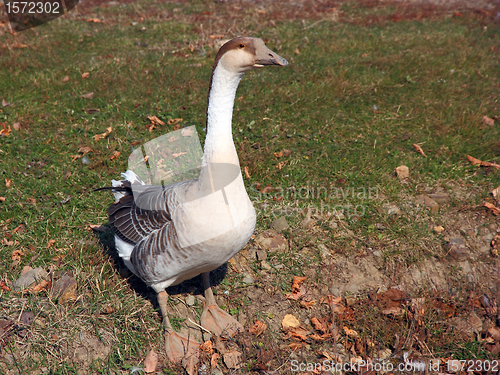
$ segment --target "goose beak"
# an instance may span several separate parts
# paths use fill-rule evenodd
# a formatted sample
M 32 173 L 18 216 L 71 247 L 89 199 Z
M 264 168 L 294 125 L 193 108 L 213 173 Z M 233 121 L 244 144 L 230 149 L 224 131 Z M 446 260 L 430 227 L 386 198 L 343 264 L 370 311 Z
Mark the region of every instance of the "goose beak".
M 267 50 L 268 51 L 263 51 L 260 53 L 258 55 L 253 66 L 255 68 L 260 68 L 269 65 L 287 66 L 289 64 L 287 60 L 270 50 L 266 48 Z

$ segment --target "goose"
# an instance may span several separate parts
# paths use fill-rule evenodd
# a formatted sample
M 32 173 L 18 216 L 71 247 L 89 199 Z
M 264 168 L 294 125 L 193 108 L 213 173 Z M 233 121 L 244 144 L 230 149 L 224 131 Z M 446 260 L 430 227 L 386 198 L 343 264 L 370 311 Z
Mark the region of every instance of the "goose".
M 183 181 L 164 186 L 147 185 L 131 169 L 121 174 L 123 180 L 112 180 L 111 190 L 116 201 L 108 209 L 109 222 L 115 234 L 115 244 L 118 254 L 128 269 L 142 280 L 156 292 L 163 320 L 165 335 L 165 348 L 168 359 L 177 364 L 196 355 L 200 343 L 176 331 L 172 328 L 167 312 L 168 295 L 165 289 L 201 274 L 204 288 L 205 303 L 201 318 L 201 326 L 219 335 L 223 333 L 231 335 L 243 330 L 241 324 L 227 313 L 218 307 L 211 289 L 209 274 L 239 252 L 251 238 L 256 224 L 256 214 L 245 188 L 232 134 L 232 116 L 235 97 L 238 85 L 245 72 L 269 65 L 288 66 L 287 61 L 269 49 L 261 39 L 249 37 L 237 37 L 224 44 L 215 57 L 209 88 L 207 112 L 207 130 L 200 172 L 198 179 Z

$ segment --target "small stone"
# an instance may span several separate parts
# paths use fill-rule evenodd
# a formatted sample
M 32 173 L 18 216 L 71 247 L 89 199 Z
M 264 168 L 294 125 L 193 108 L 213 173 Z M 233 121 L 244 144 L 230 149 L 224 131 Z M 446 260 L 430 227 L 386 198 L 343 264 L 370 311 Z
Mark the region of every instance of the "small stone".
M 263 261 L 267 259 L 267 252 L 265 250 L 261 249 L 257 249 L 256 254 L 258 260 Z
M 261 260 L 261 267 L 266 270 L 271 270 L 272 268 L 267 261 L 263 260 L 262 262 Z
M 396 176 L 397 174 L 398 179 L 403 180 L 405 180 L 409 178 L 409 169 L 407 166 L 403 165 L 399 166 L 395 169 Z
M 13 284 L 13 291 L 23 291 L 27 289 L 34 284 L 39 282 L 48 277 L 47 271 L 43 267 L 38 267 L 27 272 L 18 278 Z
M 243 276 L 242 282 L 245 284 L 253 284 L 254 282 L 253 278 L 247 273 L 243 273 L 244 277 Z
M 455 238 L 450 238 L 446 245 L 445 246 L 448 251 L 448 255 L 454 259 L 458 261 L 466 260 L 468 256 L 467 248 L 464 239 L 460 237 L 453 237 Z
M 449 203 L 451 199 L 450 200 L 450 196 L 446 193 L 432 193 L 427 196 L 436 202 L 441 205 Z
M 283 216 L 275 220 L 271 223 L 271 228 L 272 228 L 277 231 L 280 231 L 285 230 L 289 228 L 289 225 L 285 217 Z
M 331 255 L 331 251 L 323 244 L 319 244 L 317 247 L 319 251 L 319 254 L 320 256 L 323 261 L 328 260 L 330 260 L 332 256 Z
M 185 301 L 188 306 L 193 306 L 195 302 L 195 297 L 192 295 L 190 294 L 186 296 Z

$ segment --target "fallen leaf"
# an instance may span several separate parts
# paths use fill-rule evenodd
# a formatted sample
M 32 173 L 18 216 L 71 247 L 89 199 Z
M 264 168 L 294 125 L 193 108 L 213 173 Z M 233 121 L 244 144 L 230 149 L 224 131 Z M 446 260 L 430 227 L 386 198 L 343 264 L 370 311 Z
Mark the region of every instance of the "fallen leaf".
M 251 178 L 248 167 L 244 167 L 244 170 L 245 176 L 248 180 L 249 179 Z
M 3 99 L 2 100 L 2 106 L 5 107 L 9 106 L 12 104 L 8 102 Z
M 284 167 L 286 163 L 285 161 L 282 161 L 276 165 L 276 169 L 280 170 Z
M 397 176 L 399 180 L 404 180 L 409 178 L 409 169 L 407 166 L 403 165 L 399 166 L 395 169 L 395 171 Z
M 0 289 L 5 291 L 9 292 L 12 290 L 4 283 L 6 282 L 1 281 L 0 284 Z
M 8 179 L 5 179 L 5 184 L 6 188 L 10 188 L 11 186 L 12 180 Z
M 264 332 L 267 328 L 267 325 L 261 321 L 257 320 L 256 320 L 253 326 L 248 329 L 249 333 L 251 333 L 257 336 L 258 336 Z
M 219 357 L 220 359 L 220 354 L 216 353 L 213 353 L 211 359 L 211 368 L 215 368 L 217 365 Z
M 321 332 L 325 333 L 326 331 L 326 329 L 324 325 L 315 317 L 313 317 L 312 319 L 311 317 L 311 322 L 315 329 Z
M 474 165 L 478 165 L 484 167 L 494 167 L 498 169 L 500 169 L 500 165 L 495 163 L 488 162 L 482 161 L 469 155 L 467 155 L 467 159 L 470 160 L 468 161 Z
M 48 241 L 47 248 L 51 248 L 54 244 L 55 246 L 56 241 L 53 239 L 52 239 Z
M 20 122 L 17 122 L 13 123 L 13 129 L 17 131 L 20 130 L 21 126 L 21 123 Z
M 347 328 L 349 327 L 344 326 L 343 329 L 346 335 L 350 337 L 355 337 L 353 338 L 359 337 L 359 336 L 358 332 L 352 329 Z
M 117 159 L 120 155 L 121 153 L 118 151 L 114 151 L 110 156 L 110 160 L 112 160 Z
M 484 206 L 491 210 L 492 214 L 496 216 L 500 215 L 500 208 L 499 208 L 492 204 L 488 202 L 486 202 L 485 201 Z
M 320 303 L 325 304 L 334 305 L 338 305 L 342 301 L 342 297 L 336 297 L 332 295 L 328 295 L 328 296 L 321 298 L 320 299 Z
M 290 349 L 295 351 L 296 350 L 301 349 L 304 345 L 304 343 L 298 342 L 293 342 L 288 345 Z
M 420 145 L 414 143 L 413 146 L 417 152 L 421 154 L 422 156 L 426 157 L 426 155 Z
M 156 116 L 152 115 L 147 117 L 151 122 L 154 125 L 165 125 L 165 123 Z
M 106 306 L 102 311 L 101 313 L 107 315 L 112 314 L 114 312 L 114 308 L 111 306 Z
M 12 261 L 13 260 L 17 260 L 21 259 L 21 257 L 25 255 L 23 251 L 19 250 L 14 250 L 11 256 Z M 9 241 L 12 242 L 8 245 L 12 245 L 14 244 L 13 241 Z M 4 240 L 4 245 L 5 243 L 5 238 Z
M 300 301 L 301 308 L 302 307 L 307 308 L 307 309 L 311 308 L 315 305 L 315 301 L 314 300 L 312 301 L 305 301 L 304 300 Z
M 381 312 L 386 315 L 391 315 L 398 316 L 403 314 L 403 310 L 399 307 L 389 307 L 391 308 L 381 310 L 383 311 Z
M 67 76 L 66 76 L 61 80 L 64 82 L 69 82 L 70 78 L 68 74 Z
M 100 134 L 94 135 L 94 140 L 97 141 L 101 140 L 107 137 L 112 131 L 112 127 L 108 127 L 104 133 Z
M 147 355 L 144 361 L 144 372 L 147 373 L 151 373 L 155 371 L 157 366 L 158 360 L 158 355 L 154 350 L 150 350 L 150 351 Z
M 49 281 L 45 280 L 41 280 L 41 282 L 29 288 L 29 291 L 34 294 L 38 293 L 46 289 L 49 285 L 50 284 Z
M 18 48 L 16 49 L 23 48 L 27 48 L 27 45 L 25 44 L 19 43 L 15 43 L 11 46 L 14 48 Z
M 213 349 L 213 345 L 211 340 L 208 340 L 206 341 L 200 345 L 199 349 L 209 354 L 212 353 Z
M 286 314 L 283 319 L 281 323 L 283 331 L 284 330 L 285 331 L 290 328 L 297 327 L 300 325 L 300 322 L 294 315 L 290 314 Z
M 499 205 L 500 203 L 500 186 L 496 188 L 491 192 L 495 200 Z
M 483 116 L 482 120 L 486 125 L 490 126 L 494 125 L 495 121 L 494 119 L 489 117 L 485 115 L 486 116 Z
M 93 99 L 94 95 L 94 92 L 91 92 L 81 95 L 82 98 L 87 99 Z
M 231 350 L 223 354 L 223 358 L 224 362 L 228 368 L 233 369 L 237 369 L 241 367 L 242 361 L 241 354 L 239 351 L 235 350 Z
M 326 334 L 321 335 L 316 334 L 312 334 L 308 337 L 316 341 L 324 341 L 332 337 L 334 335 L 330 333 L 328 333 Z
M 182 155 L 184 155 L 188 153 L 186 152 L 181 152 L 177 153 L 173 153 L 172 155 L 174 159 Z
M 0 127 L 1 126 L 4 128 L 0 130 L 0 136 L 9 136 L 11 132 L 11 129 L 10 125 L 5 126 L 7 125 L 4 123 L 0 123 Z
M 84 79 L 88 78 L 90 74 L 88 72 L 84 72 L 81 77 L 83 79 Z
M 86 22 L 100 23 L 104 22 L 102 20 L 95 18 L 89 18 L 91 19 L 87 19 Z
M 168 121 L 168 125 L 175 125 L 183 121 L 183 119 L 181 118 L 172 118 L 174 119 L 169 119 Z M 164 125 L 164 124 L 165 123 L 161 124 Z
M 275 152 L 273 153 L 276 158 L 277 158 L 283 157 L 283 152 L 281 151 L 279 152 Z
M 0 202 L 3 202 L 7 199 L 5 197 L 0 196 Z
M 296 326 L 298 327 L 291 327 L 287 329 L 286 334 L 283 339 L 288 339 L 294 337 L 300 340 L 305 341 L 307 340 L 307 336 L 312 333 L 311 332 L 300 326 Z

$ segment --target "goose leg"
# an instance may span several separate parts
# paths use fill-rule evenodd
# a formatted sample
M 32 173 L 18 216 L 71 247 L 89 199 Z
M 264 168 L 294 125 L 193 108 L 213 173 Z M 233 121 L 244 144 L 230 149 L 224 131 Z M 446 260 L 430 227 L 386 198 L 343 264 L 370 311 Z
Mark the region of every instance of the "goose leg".
M 201 316 L 201 325 L 210 331 L 220 336 L 223 333 L 232 336 L 239 332 L 243 332 L 243 326 L 236 320 L 223 310 L 219 308 L 215 300 L 211 287 L 209 277 L 210 273 L 208 272 L 202 274 L 203 281 L 205 292 L 205 297 L 206 299 L 204 309 Z
M 170 361 L 177 364 L 182 364 L 190 374 L 193 373 L 195 367 L 198 362 L 199 347 L 199 343 L 185 335 L 178 333 L 173 329 L 167 314 L 167 309 L 168 295 L 166 291 L 158 292 L 158 302 L 162 313 L 165 332 L 165 347 L 167 356 Z

